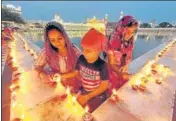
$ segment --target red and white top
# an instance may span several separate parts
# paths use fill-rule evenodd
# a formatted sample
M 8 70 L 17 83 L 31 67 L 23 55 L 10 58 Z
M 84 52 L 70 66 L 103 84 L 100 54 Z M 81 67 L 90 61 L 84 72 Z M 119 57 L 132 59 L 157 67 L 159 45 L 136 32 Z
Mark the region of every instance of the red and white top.
M 88 63 L 84 57 L 85 56 L 81 55 L 78 60 L 76 65 L 76 69 L 78 70 L 81 77 L 82 87 L 83 85 L 84 90 L 88 91 L 89 92 L 94 90 L 99 87 L 102 81 L 106 81 L 109 80 L 109 76 L 107 63 L 103 60 L 99 58 L 96 62 L 92 63 Z

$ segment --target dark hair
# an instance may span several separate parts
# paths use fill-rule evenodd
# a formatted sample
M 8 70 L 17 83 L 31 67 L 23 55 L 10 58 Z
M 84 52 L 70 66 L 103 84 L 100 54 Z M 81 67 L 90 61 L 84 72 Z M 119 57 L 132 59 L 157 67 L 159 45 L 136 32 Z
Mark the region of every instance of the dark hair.
M 58 52 L 59 50 L 59 49 L 53 46 L 50 41 L 48 37 L 48 32 L 54 29 L 55 29 L 60 32 L 62 33 L 62 31 L 57 27 L 53 25 L 51 25 L 47 27 L 46 30 L 46 37 L 47 37 L 51 47 L 54 51 Z
M 130 21 L 132 22 L 130 22 L 125 26 L 130 27 L 132 26 L 135 25 L 137 26 L 139 24 L 136 22 Z
M 126 27 L 130 27 L 134 25 L 138 25 L 138 22 L 136 20 L 132 19 L 126 24 L 122 26 Z M 126 18 L 122 18 L 122 21 L 126 20 L 124 19 Z

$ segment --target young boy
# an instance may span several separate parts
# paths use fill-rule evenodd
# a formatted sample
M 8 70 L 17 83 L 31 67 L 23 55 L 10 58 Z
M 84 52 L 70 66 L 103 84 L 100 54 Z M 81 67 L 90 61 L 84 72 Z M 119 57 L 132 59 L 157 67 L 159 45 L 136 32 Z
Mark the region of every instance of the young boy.
M 99 57 L 100 52 L 102 51 L 107 41 L 106 42 L 106 37 L 101 33 L 94 29 L 91 29 L 86 33 L 82 39 L 81 44 L 82 49 L 83 51 L 83 55 L 81 55 L 77 61 L 76 68 L 72 73 L 61 75 L 61 77 L 62 79 L 71 78 L 79 75 L 80 78 L 82 83 L 81 95 L 78 96 L 78 102 L 83 106 L 89 105 L 89 112 L 92 112 L 103 103 L 106 99 L 106 91 L 108 87 L 108 84 L 109 76 L 107 63 Z

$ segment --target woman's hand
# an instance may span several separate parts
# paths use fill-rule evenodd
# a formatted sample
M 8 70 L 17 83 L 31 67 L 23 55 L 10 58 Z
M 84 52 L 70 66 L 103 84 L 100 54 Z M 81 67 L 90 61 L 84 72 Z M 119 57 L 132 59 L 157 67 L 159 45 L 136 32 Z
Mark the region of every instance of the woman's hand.
M 121 72 L 128 72 L 128 65 L 125 65 L 118 70 Z
M 46 74 L 44 72 L 40 71 L 39 73 L 38 71 L 38 75 L 40 78 L 41 79 L 45 78 Z
M 49 75 L 50 81 L 55 82 L 57 82 L 61 80 L 61 75 L 57 73 L 53 74 L 51 74 Z
M 49 75 L 48 75 L 42 71 L 37 73 L 40 73 L 38 75 L 42 82 L 44 82 L 46 84 L 52 83 L 51 82 L 49 78 Z
M 124 80 L 129 80 L 132 76 L 132 74 L 124 73 L 123 72 L 122 77 Z

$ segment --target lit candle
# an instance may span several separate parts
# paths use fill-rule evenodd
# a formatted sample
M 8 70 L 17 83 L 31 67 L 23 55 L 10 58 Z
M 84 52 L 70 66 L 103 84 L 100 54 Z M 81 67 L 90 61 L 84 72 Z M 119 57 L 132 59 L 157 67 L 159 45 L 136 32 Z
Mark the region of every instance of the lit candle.
M 13 74 L 15 75 L 12 76 L 17 77 L 21 75 L 21 74 L 19 71 Z
M 118 98 L 117 91 L 114 89 L 113 88 L 112 94 L 110 100 L 110 101 L 117 102 L 119 101 L 119 96 Z
M 31 48 L 30 51 L 31 54 L 34 52 Z
M 58 83 L 60 83 L 61 79 L 61 75 L 59 73 L 56 77 L 55 75 L 53 79 Z
M 70 95 L 70 88 L 68 86 L 66 89 L 66 94 L 69 95 Z
M 13 57 L 12 61 L 15 66 L 16 64 L 16 59 L 14 58 Z
M 88 105 L 86 105 L 85 110 L 86 114 L 89 110 L 89 109 Z
M 155 69 L 157 66 L 157 65 L 155 62 L 154 65 L 153 63 L 151 67 L 153 68 L 151 69 Z
M 21 116 L 21 119 L 24 119 L 25 117 L 25 115 L 23 113 Z
M 11 94 L 13 95 L 11 96 L 15 96 L 16 94 L 16 92 L 14 90 Z
M 74 106 L 74 112 L 77 112 L 77 108 L 78 107 Z
M 11 85 L 10 87 L 11 91 L 15 86 L 16 85 Z
M 144 84 L 140 84 L 139 89 L 141 91 L 145 91 L 146 90 L 146 86 Z
M 147 83 L 148 82 L 148 78 L 146 77 L 142 77 L 141 81 L 142 79 L 142 83 Z
M 37 59 L 38 57 L 35 53 L 34 55 L 34 59 Z
M 21 87 L 17 85 L 16 87 L 15 85 L 15 87 L 10 90 L 12 91 L 19 90 L 20 88 Z
M 76 97 L 74 96 L 73 95 L 72 102 L 74 106 L 76 102 Z
M 155 69 L 151 69 L 153 70 L 151 71 L 153 75 L 156 75 L 158 73 Z
M 163 75 L 163 77 L 167 77 L 168 73 L 166 70 Z
M 155 63 L 155 60 L 152 60 L 148 62 L 149 67 L 150 66 Z
M 157 85 L 158 84 L 161 84 L 163 80 L 163 78 L 162 77 L 158 77 L 156 80 Z
M 12 102 L 12 108 L 15 108 L 17 104 L 16 100 L 15 102 Z
M 115 96 L 113 95 L 112 94 L 111 98 L 114 102 L 115 100 Z
M 87 105 L 85 108 L 85 114 L 83 116 L 83 120 L 86 121 L 92 121 L 93 119 L 93 115 L 92 117 L 91 113 L 88 112 L 89 109 Z
M 16 101 L 16 92 L 14 90 L 11 94 L 11 99 L 12 101 Z
M 137 80 L 136 83 L 137 87 L 138 86 L 141 84 L 141 80 Z
M 114 89 L 112 91 L 114 95 L 117 95 L 117 91 L 118 90 Z
M 164 68 L 164 65 L 160 64 L 158 69 L 160 69 L 158 70 L 162 72 Z
M 145 72 L 146 75 L 149 75 L 151 71 L 150 67 L 149 69 L 148 67 Z
M 56 92 L 60 93 L 64 93 L 65 91 L 65 87 L 62 85 L 61 80 L 61 76 L 60 75 L 56 77 L 54 77 L 54 79 L 57 83 Z
M 136 80 L 135 84 L 132 85 L 132 89 L 134 90 L 138 90 L 139 85 L 141 84 L 141 80 L 137 79 L 137 82 Z

